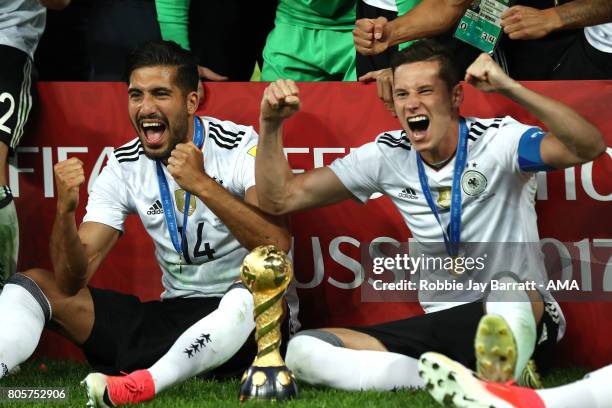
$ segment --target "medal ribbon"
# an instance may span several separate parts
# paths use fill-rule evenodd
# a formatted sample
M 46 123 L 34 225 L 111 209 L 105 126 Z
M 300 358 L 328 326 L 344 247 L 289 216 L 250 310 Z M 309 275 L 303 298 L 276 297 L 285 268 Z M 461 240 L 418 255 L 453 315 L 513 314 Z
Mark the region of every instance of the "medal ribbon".
M 170 193 L 168 183 L 163 171 L 162 163 L 158 160 L 156 163 L 158 182 L 161 197 L 161 201 L 168 230 L 173 245 L 178 254 L 183 258 L 183 250 L 184 249 L 182 245 L 185 241 L 191 193 L 185 192 L 185 201 L 183 215 L 183 226 L 180 239 L 179 238 L 178 229 L 174 207 L 174 203 Z M 194 116 L 194 134 L 193 143 L 200 149 L 202 148 L 204 136 L 203 126 L 200 120 Z M 189 259 L 186 255 L 184 258 Z
M 449 225 L 448 231 L 443 227 L 437 207 L 434 203 L 422 160 L 418 151 L 416 157 L 420 184 L 427 202 L 439 225 L 442 230 L 446 249 L 448 254 L 453 257 L 458 256 L 461 228 L 461 214 L 462 210 L 461 205 L 462 198 L 461 197 L 460 180 L 467 161 L 467 143 L 468 129 L 464 118 L 460 118 L 459 137 L 451 191 L 451 202 L 450 213 L 451 217 Z

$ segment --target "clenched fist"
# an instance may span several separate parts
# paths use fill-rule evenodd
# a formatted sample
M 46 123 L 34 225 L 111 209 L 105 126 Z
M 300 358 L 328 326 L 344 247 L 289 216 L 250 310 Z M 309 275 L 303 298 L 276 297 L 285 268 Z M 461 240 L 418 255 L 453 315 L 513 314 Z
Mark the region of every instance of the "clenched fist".
M 280 123 L 291 116 L 300 109 L 299 89 L 293 80 L 287 80 L 279 79 L 268 86 L 264 92 L 260 107 L 260 120 L 268 122 Z
M 501 26 L 510 39 L 515 40 L 530 40 L 543 38 L 563 25 L 561 18 L 554 7 L 542 10 L 519 5 L 511 7 L 504 12 L 501 17 Z
M 518 83 L 508 76 L 494 60 L 487 53 L 483 53 L 466 69 L 465 81 L 482 91 L 487 92 L 497 92 L 502 93 L 508 90 L 512 87 L 518 85 Z
M 363 55 L 376 55 L 382 53 L 387 50 L 389 46 L 390 29 L 388 24 L 388 20 L 384 17 L 379 17 L 375 19 L 366 18 L 357 20 L 353 32 L 353 38 L 356 51 Z
M 85 176 L 83 162 L 77 158 L 73 157 L 64 161 L 55 164 L 54 169 L 55 182 L 58 196 L 57 205 L 58 211 L 63 213 L 74 212 L 78 206 L 79 196 L 79 189 L 85 180 Z
M 193 142 L 177 144 L 168 160 L 167 169 L 181 188 L 193 194 L 197 194 L 197 190 L 202 187 L 202 182 L 208 177 L 204 171 L 203 152 L 195 146 Z

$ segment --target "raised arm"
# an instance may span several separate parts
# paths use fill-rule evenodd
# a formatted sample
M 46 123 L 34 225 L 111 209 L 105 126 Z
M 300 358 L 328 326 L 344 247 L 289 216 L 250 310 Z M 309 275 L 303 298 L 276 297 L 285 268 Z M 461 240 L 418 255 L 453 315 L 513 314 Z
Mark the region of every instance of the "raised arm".
M 540 153 L 543 163 L 554 168 L 565 168 L 584 163 L 595 159 L 605 151 L 606 147 L 604 140 L 598 129 L 570 107 L 560 102 L 528 89 L 518 82 L 507 76 L 488 54 L 481 54 L 466 72 L 466 81 L 485 92 L 497 92 L 511 99 L 523 107 L 539 119 L 548 128 L 548 132 L 542 140 L 540 147 Z
M 256 158 L 255 173 L 259 205 L 265 211 L 272 214 L 286 214 L 301 210 L 332 204 L 347 199 L 354 197 L 330 169 L 325 167 L 314 169 L 298 175 L 293 174 L 283 151 L 282 130 L 283 122 L 300 109 L 299 91 L 297 85 L 292 80 L 278 80 L 268 86 L 264 92 L 260 109 L 260 135 Z
M 356 51 L 364 55 L 374 55 L 384 52 L 387 48 L 407 41 L 420 39 L 441 34 L 451 29 L 471 4 L 472 0 L 424 0 L 405 14 L 389 22 L 383 16 L 376 19 L 363 19 L 357 20 L 353 35 Z
M 561 5 L 541 10 L 529 7 L 517 5 L 506 10 L 502 16 L 501 24 L 506 34 L 512 39 L 521 40 L 538 39 L 546 36 L 552 32 L 562 30 L 574 29 L 611 22 L 612 18 L 612 2 L 608 0 L 574 0 Z
M 119 231 L 111 227 L 97 223 L 83 223 L 77 231 L 75 214 L 79 199 L 79 189 L 85 180 L 83 164 L 78 158 L 72 158 L 54 165 L 55 180 L 58 194 L 56 215 L 50 239 L 50 251 L 56 280 L 59 288 L 67 295 L 74 295 L 85 286 L 119 237 Z

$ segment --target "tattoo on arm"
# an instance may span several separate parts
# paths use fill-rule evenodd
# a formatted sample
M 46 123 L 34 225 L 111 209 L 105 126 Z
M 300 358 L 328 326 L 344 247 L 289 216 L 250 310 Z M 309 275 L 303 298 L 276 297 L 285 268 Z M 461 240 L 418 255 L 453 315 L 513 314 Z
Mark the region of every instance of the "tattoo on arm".
M 587 26 L 600 24 L 608 22 L 612 20 L 612 2 L 609 0 L 575 0 L 555 8 L 563 24 L 563 28 L 567 29 L 576 28 L 582 28 Z

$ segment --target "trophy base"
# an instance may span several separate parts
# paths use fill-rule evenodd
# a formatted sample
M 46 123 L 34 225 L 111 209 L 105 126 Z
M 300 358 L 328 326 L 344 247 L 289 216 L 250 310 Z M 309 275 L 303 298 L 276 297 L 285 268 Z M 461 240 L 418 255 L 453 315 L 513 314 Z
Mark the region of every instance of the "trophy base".
M 297 398 L 298 394 L 295 378 L 289 369 L 285 366 L 260 367 L 256 366 L 252 366 L 247 369 L 242 378 L 240 392 L 240 401 L 253 400 L 282 401 Z

